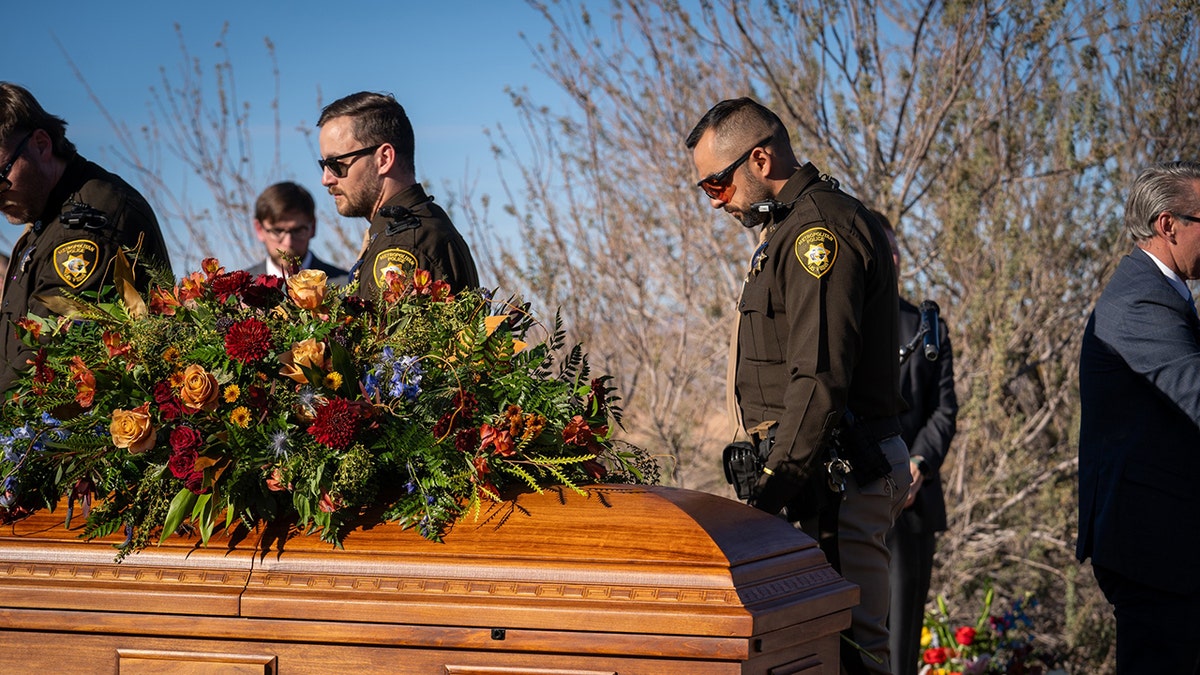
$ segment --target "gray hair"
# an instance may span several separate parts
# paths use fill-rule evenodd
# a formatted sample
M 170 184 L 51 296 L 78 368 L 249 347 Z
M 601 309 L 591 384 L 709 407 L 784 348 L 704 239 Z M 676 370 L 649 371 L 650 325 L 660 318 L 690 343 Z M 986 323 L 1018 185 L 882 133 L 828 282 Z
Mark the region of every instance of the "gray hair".
M 1135 181 L 1126 204 L 1124 220 L 1126 233 L 1134 243 L 1148 240 L 1157 234 L 1152 222 L 1164 211 L 1194 216 L 1200 209 L 1200 163 L 1191 161 L 1176 161 L 1156 164 L 1142 171 Z

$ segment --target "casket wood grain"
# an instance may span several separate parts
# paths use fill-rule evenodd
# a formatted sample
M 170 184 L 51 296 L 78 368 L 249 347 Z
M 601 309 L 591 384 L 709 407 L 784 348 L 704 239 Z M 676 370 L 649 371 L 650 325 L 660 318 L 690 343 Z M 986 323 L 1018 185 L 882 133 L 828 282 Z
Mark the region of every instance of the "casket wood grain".
M 115 538 L 85 542 L 63 527 L 62 512 L 38 512 L 0 532 L 0 640 L 10 671 L 96 673 L 410 673 L 452 675 L 635 675 L 837 673 L 838 631 L 846 627 L 859 591 L 830 568 L 814 542 L 782 521 L 726 499 L 704 493 L 660 487 L 599 486 L 586 497 L 570 491 L 520 495 L 514 507 L 481 512 L 477 521 L 468 516 L 439 544 L 368 518 L 346 537 L 343 549 L 275 527 L 226 540 L 216 535 L 206 549 L 179 535 L 115 564 Z

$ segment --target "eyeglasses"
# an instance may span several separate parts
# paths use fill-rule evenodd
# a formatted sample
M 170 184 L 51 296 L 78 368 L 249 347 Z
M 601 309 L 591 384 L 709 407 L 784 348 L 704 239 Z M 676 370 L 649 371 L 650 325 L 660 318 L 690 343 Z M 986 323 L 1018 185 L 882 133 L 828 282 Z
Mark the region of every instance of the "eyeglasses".
M 263 225 L 262 230 L 265 234 L 276 240 L 281 240 L 290 235 L 293 239 L 310 237 L 313 231 L 312 225 L 305 225 L 290 229 L 274 228 Z
M 1171 212 L 1174 217 L 1184 220 L 1195 223 L 1200 223 L 1200 217 L 1199 217 Z
M 381 143 L 373 146 L 363 148 L 336 156 L 318 160 L 318 165 L 323 169 L 328 169 L 332 175 L 338 178 L 344 178 L 353 162 L 353 161 L 342 163 L 341 160 L 363 156 L 370 154 L 383 145 Z
M 0 172 L 0 192 L 6 191 L 12 187 L 12 184 L 8 177 L 15 163 L 22 153 L 28 141 L 32 136 L 34 132 L 30 131 L 17 146 L 11 157 Z
M 725 202 L 730 201 L 737 188 L 732 183 L 732 174 L 740 166 L 747 161 L 755 149 L 763 146 L 771 140 L 774 136 L 768 136 L 753 146 L 731 164 L 722 170 L 706 177 L 698 182 L 697 186 L 701 188 L 710 199 Z

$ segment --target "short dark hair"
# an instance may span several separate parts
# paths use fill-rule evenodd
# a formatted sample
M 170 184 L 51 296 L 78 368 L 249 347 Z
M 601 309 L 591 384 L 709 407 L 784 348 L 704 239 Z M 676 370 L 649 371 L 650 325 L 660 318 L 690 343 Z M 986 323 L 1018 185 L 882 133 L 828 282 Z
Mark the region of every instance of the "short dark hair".
M 66 137 L 65 132 L 67 124 L 62 118 L 52 115 L 45 111 L 33 95 L 25 88 L 9 82 L 0 82 L 0 139 L 10 139 L 17 134 L 30 132 L 40 129 L 46 132 L 52 140 L 54 155 L 65 160 L 73 159 L 77 153 L 76 147 Z
M 787 130 L 780 118 L 772 111 L 747 96 L 742 98 L 723 100 L 713 106 L 699 121 L 688 136 L 685 143 L 688 149 L 694 149 L 705 132 L 711 128 L 720 134 L 739 141 L 743 144 L 756 142 L 767 136 L 772 137 L 772 144 L 790 145 Z
M 290 212 L 296 212 L 315 220 L 315 204 L 311 193 L 303 187 L 293 182 L 286 181 L 271 185 L 260 194 L 255 203 L 255 219 L 264 222 L 277 222 Z
M 391 94 L 362 91 L 346 96 L 331 103 L 323 109 L 317 123 L 318 128 L 333 118 L 348 116 L 354 119 L 353 130 L 355 138 L 366 146 L 387 143 L 395 148 L 399 160 L 407 169 L 415 171 L 414 159 L 415 149 L 413 127 L 404 109 Z

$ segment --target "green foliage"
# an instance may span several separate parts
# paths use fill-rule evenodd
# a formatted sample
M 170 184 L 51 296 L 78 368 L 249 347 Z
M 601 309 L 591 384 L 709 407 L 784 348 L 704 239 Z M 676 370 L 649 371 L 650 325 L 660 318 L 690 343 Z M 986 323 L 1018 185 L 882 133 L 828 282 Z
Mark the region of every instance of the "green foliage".
M 450 296 L 447 285 L 418 270 L 409 278 L 394 277 L 375 303 L 362 303 L 348 289 L 328 288 L 322 274 L 303 272 L 289 279 L 285 295 L 282 279 L 227 272 L 211 259 L 175 287 L 153 287 L 142 312 L 117 303 L 72 298 L 71 319 L 30 319 L 21 323 L 22 337 L 38 347 L 36 364 L 21 376 L 15 390 L 23 405 L 4 406 L 1 471 L 7 489 L 0 515 L 12 519 L 34 508 L 53 506 L 65 495 L 94 494 L 101 500 L 87 517 L 86 537 L 104 536 L 129 528 L 119 557 L 188 528 L 205 544 L 223 527 L 292 518 L 304 529 L 338 546 L 350 523 L 367 508 L 436 541 L 464 514 L 478 513 L 481 503 L 502 500 L 507 489 L 542 489 L 554 483 L 579 491 L 584 484 L 657 475 L 643 470 L 644 453 L 614 450 L 609 431 L 615 394 L 602 377 L 590 382 L 586 354 L 576 346 L 558 378 L 550 375 L 561 333 L 549 344 L 525 344 L 526 333 L 538 324 L 519 303 L 509 302 L 510 313 L 492 315 L 492 301 L 474 290 Z

